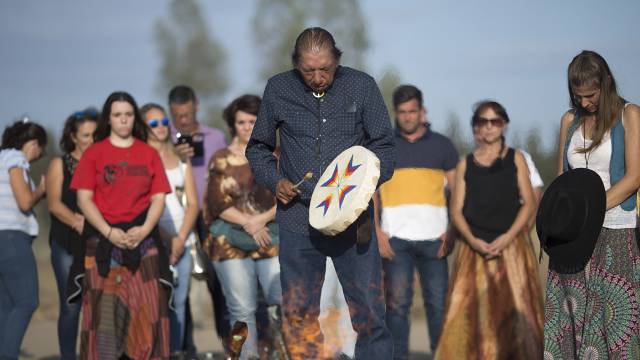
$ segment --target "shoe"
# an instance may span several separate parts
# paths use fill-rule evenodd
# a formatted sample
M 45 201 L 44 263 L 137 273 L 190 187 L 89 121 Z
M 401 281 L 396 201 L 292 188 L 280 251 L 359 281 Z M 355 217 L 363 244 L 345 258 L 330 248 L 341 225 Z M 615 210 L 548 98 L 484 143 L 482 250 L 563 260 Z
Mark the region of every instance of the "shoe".
M 240 321 L 236 321 L 233 326 L 230 333 L 229 340 L 229 349 L 230 355 L 232 359 L 239 359 L 242 347 L 248 335 L 248 327 L 246 323 Z

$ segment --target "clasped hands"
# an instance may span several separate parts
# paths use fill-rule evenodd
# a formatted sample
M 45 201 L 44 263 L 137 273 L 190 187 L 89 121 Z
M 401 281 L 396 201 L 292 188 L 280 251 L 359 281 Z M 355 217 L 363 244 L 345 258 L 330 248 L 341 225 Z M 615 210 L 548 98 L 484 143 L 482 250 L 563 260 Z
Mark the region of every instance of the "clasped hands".
M 504 233 L 499 236 L 492 241 L 494 242 L 488 243 L 481 239 L 477 238 L 473 238 L 473 240 L 468 240 L 469 245 L 476 251 L 482 255 L 486 260 L 492 259 L 498 257 L 502 255 L 502 251 L 509 245 L 514 238 L 515 237 L 507 233 Z
M 105 237 L 115 246 L 122 249 L 134 249 L 147 237 L 148 233 L 142 226 L 135 226 L 126 231 L 116 227 L 111 227 L 106 236 Z
M 245 232 L 252 236 L 260 248 L 261 247 L 267 247 L 271 245 L 271 238 L 269 234 L 269 230 L 266 224 L 267 222 L 262 214 L 258 215 L 249 216 L 247 222 L 242 225 Z

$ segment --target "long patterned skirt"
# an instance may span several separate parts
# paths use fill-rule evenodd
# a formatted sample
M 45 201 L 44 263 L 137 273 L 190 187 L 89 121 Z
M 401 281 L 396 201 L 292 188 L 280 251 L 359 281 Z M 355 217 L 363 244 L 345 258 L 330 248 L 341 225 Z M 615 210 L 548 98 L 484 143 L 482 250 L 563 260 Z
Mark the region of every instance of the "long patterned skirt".
M 635 236 L 635 229 L 611 229 L 603 228 L 598 238 L 593 255 L 584 270 L 576 274 L 560 274 L 550 270 L 547 282 L 545 313 L 545 351 L 544 356 L 545 360 L 572 359 L 640 359 L 640 258 Z
M 447 310 L 441 335 L 434 359 L 452 360 L 467 359 L 542 359 L 543 344 L 543 302 L 537 262 L 530 243 L 524 235 L 520 235 L 504 249 L 500 257 L 490 260 L 485 259 L 464 241 L 460 241 L 447 300 Z
M 111 267 L 107 278 L 100 277 L 95 260 L 95 248 L 97 241 L 89 239 L 85 259 L 85 271 L 82 302 L 81 341 L 80 355 L 82 359 L 110 360 L 119 358 L 123 355 L 133 359 L 168 359 L 170 354 L 169 343 L 169 319 L 167 291 L 159 282 L 158 251 L 156 247 L 149 248 L 142 258 L 138 269 L 134 274 L 123 266 Z

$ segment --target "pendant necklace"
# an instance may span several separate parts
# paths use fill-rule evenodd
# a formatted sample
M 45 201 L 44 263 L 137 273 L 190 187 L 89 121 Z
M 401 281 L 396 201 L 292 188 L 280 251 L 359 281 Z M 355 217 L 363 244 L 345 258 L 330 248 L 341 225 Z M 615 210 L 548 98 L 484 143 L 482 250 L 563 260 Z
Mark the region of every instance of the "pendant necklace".
M 583 153 L 585 161 L 585 165 L 588 170 L 588 162 L 590 155 L 590 153 L 588 157 L 587 155 L 586 148 L 586 124 L 584 121 L 582 125 L 583 131 L 583 150 L 585 150 L 585 152 Z
M 318 99 L 322 98 L 325 94 L 325 91 L 321 90 L 322 91 L 312 91 L 312 95 L 316 98 Z

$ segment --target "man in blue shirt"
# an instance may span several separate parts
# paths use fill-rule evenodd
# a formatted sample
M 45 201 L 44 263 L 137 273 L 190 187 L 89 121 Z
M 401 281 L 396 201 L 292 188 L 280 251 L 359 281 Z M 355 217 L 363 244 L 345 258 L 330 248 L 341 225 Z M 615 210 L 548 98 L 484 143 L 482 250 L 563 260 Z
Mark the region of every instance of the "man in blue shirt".
M 280 227 L 280 257 L 284 315 L 287 320 L 285 331 L 292 358 L 319 358 L 322 341 L 318 320 L 320 292 L 325 271 L 326 257 L 331 256 L 349 305 L 354 329 L 358 334 L 355 352 L 356 359 L 390 359 L 392 355 L 392 342 L 384 321 L 385 306 L 381 286 L 381 261 L 375 239 L 371 239 L 370 211 L 366 211 L 345 231 L 335 236 L 323 235 L 309 226 L 309 202 L 316 183 L 330 162 L 345 149 L 355 145 L 362 145 L 372 151 L 380 160 L 380 185 L 392 176 L 394 165 L 394 143 L 388 112 L 374 79 L 365 73 L 339 65 L 341 53 L 330 33 L 322 28 L 308 28 L 298 36 L 292 56 L 294 69 L 274 76 L 267 82 L 261 107 L 246 153 L 257 181 L 272 190 L 278 199 L 277 220 Z M 313 172 L 313 178 L 296 188 L 292 184 L 301 180 L 307 172 Z M 278 131 L 280 143 L 279 162 L 273 154 Z

